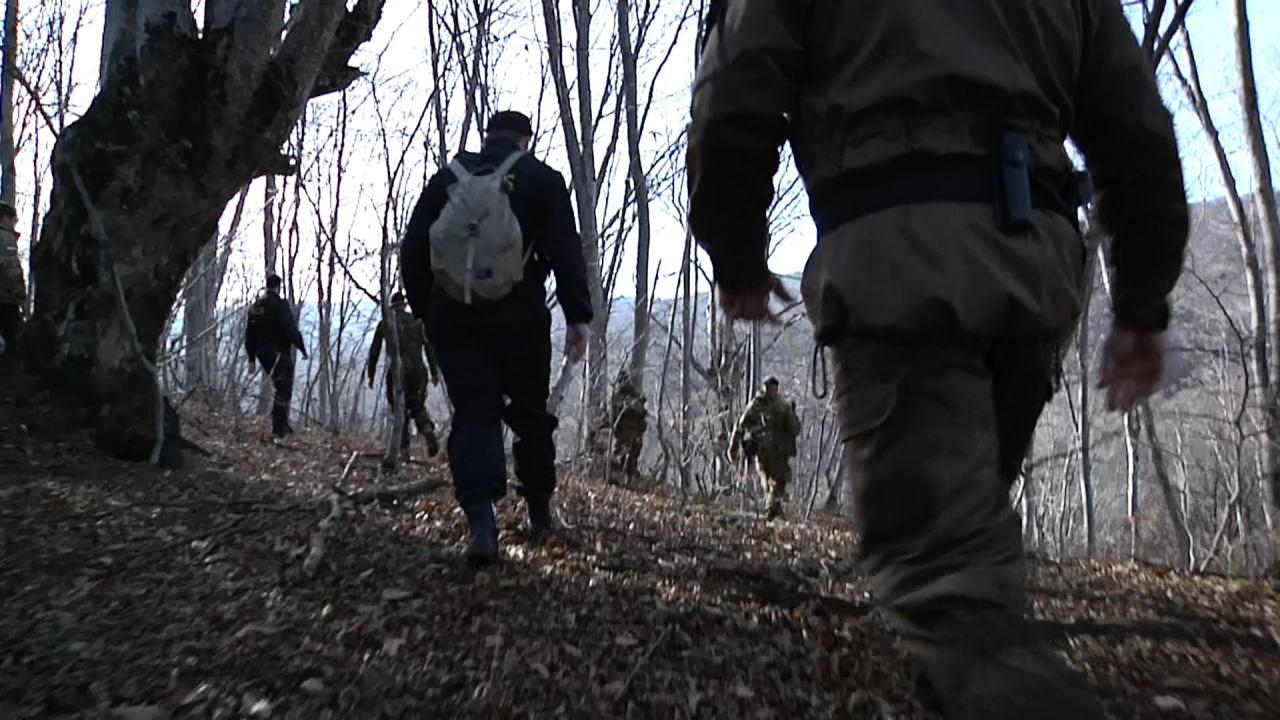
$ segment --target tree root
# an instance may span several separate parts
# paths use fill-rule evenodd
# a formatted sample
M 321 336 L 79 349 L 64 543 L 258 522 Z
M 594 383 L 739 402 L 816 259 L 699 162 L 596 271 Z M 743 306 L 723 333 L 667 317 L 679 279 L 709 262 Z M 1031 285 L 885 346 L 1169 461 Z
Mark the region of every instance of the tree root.
M 314 575 L 323 559 L 327 548 L 327 541 L 334 527 L 341 519 L 347 506 L 357 507 L 375 502 L 390 502 L 429 493 L 448 484 L 446 480 L 436 478 L 391 488 L 348 493 L 335 485 L 327 501 L 329 505 L 329 513 L 320 521 L 316 530 L 311 533 L 309 551 L 302 565 L 304 573 L 309 577 Z M 349 459 L 344 474 L 344 478 L 356 460 L 362 453 L 356 451 Z

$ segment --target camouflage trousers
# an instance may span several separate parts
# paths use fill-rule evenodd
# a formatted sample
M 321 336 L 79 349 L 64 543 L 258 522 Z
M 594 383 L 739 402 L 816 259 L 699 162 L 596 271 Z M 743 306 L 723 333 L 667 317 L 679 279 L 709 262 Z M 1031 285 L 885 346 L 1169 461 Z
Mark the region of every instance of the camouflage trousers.
M 639 469 L 638 463 L 643 446 L 643 432 L 639 433 L 619 433 L 614 435 L 613 449 L 614 461 L 619 464 L 626 475 L 632 477 L 638 475 Z
M 410 420 L 416 425 L 419 433 L 427 437 L 430 446 L 435 446 L 434 425 L 426 408 L 428 377 L 427 369 L 420 363 L 402 363 L 402 371 L 405 384 L 404 400 L 405 404 L 405 421 L 401 436 L 401 449 L 409 449 L 411 437 Z M 394 380 L 389 372 L 386 384 L 386 394 L 389 412 L 394 412 Z
M 787 499 L 787 490 L 792 478 L 792 471 L 790 463 L 790 458 L 784 455 L 765 452 L 761 452 L 755 458 L 756 466 L 761 482 L 767 493 L 767 511 L 772 516 L 779 516 Z
M 947 345 L 849 335 L 834 347 L 835 392 L 854 496 L 855 520 L 862 534 L 862 561 L 883 610 L 898 628 L 918 671 L 925 700 L 952 718 L 1105 718 L 1090 689 L 1050 650 L 1036 641 L 1024 613 L 1027 589 L 1020 523 L 1008 496 L 1049 395 L 1057 343 L 1034 340 Z

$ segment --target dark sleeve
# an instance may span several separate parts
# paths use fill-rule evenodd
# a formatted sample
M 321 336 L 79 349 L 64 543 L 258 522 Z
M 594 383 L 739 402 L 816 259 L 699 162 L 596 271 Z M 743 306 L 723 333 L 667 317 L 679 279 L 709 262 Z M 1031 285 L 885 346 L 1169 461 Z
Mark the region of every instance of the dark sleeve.
M 251 304 L 246 325 L 244 340 L 244 348 L 251 362 L 256 359 L 257 342 L 256 331 L 256 324 L 252 322 L 252 311 L 253 307 Z
M 385 325 L 384 321 L 379 321 L 376 327 L 367 361 L 366 372 L 369 379 L 372 380 L 376 377 L 376 370 L 382 347 L 384 341 Z
M 532 203 L 543 220 L 534 235 L 534 250 L 546 260 L 555 276 L 557 298 L 568 324 L 586 324 L 592 321 L 594 314 L 583 248 L 568 190 L 562 175 L 549 167 L 541 166 L 544 177 L 538 185 L 540 202 Z
M 808 2 L 804 0 L 739 0 L 720 4 L 722 10 L 704 48 L 695 82 L 686 158 L 689 189 L 689 225 L 697 241 L 711 257 L 717 286 L 732 292 L 758 288 L 768 282 L 768 210 L 774 196 L 774 176 L 779 164 L 779 148 L 788 135 L 788 120 L 798 109 L 801 78 L 805 67 L 804 39 Z
M 287 340 L 302 352 L 306 353 L 304 341 L 288 301 L 278 297 L 272 304 L 272 311 L 275 321 Z
M 405 294 L 414 316 L 419 319 L 425 319 L 434 283 L 430 255 L 430 228 L 439 217 L 448 199 L 447 188 L 454 175 L 446 169 L 438 172 L 431 178 L 415 206 L 403 238 L 400 253 L 400 268 Z
M 1111 263 L 1113 267 L 1113 321 L 1116 326 L 1139 332 L 1165 331 L 1169 321 L 1168 297 L 1181 273 L 1190 224 L 1181 163 L 1171 115 L 1163 103 L 1151 64 L 1142 52 L 1119 2 L 1112 0 L 1092 0 L 1086 28 L 1083 58 L 1076 99 L 1076 119 L 1070 135 L 1084 156 L 1096 191 L 1095 211 L 1102 226 L 1111 236 Z
M 426 336 L 424 323 L 420 323 L 419 328 L 423 335 L 423 347 L 431 377 L 439 377 L 440 371 L 437 357 L 433 346 Z

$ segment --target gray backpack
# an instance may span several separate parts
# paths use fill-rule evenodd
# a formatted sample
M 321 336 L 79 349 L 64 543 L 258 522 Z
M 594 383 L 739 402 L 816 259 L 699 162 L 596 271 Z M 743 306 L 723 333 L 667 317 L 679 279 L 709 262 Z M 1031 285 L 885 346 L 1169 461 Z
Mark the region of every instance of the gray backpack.
M 513 166 L 525 153 L 518 151 L 511 154 L 492 173 L 473 175 L 456 159 L 448 166 L 458 180 L 448 188 L 448 199 L 439 217 L 430 228 L 430 259 L 435 278 L 450 296 L 470 305 L 476 297 L 490 301 L 498 300 L 509 294 L 522 279 L 530 253 L 525 251 L 521 228 L 511 207 L 507 187 L 507 176 Z

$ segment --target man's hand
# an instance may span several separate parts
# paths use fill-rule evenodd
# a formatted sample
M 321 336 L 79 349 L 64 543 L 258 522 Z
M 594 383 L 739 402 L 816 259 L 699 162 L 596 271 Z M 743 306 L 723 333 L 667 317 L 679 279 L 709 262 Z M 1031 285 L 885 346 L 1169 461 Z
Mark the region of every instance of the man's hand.
M 587 324 L 579 323 L 571 325 L 566 329 L 565 350 L 566 355 L 571 363 L 581 363 L 586 356 L 590 332 Z
M 1137 404 L 1147 399 L 1157 390 L 1163 379 L 1164 365 L 1163 334 L 1141 334 L 1113 326 L 1103 345 L 1099 389 L 1106 389 L 1106 407 L 1108 411 L 1128 412 Z
M 786 304 L 795 303 L 795 297 L 787 290 L 778 276 L 771 273 L 768 282 L 756 289 L 743 293 L 731 293 L 718 288 L 719 305 L 729 319 L 762 320 L 776 324 L 780 319 L 769 307 L 771 299 L 775 296 Z
M 255 361 L 252 357 L 248 361 L 250 376 L 256 374 L 257 370 L 257 366 Z
M 373 376 L 369 376 L 368 379 L 368 388 L 372 389 L 374 387 L 375 381 L 375 377 Z
M 309 356 L 306 350 L 301 350 L 300 353 L 303 359 L 308 360 L 309 360 Z
M 439 385 L 440 381 L 440 374 L 432 372 L 434 373 L 431 373 L 430 382 L 433 386 Z

